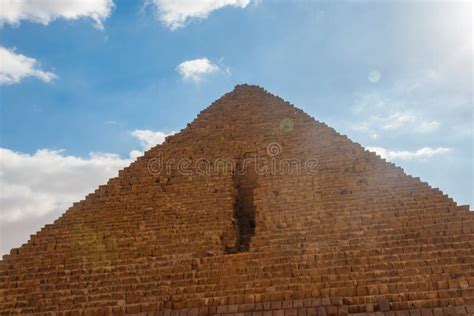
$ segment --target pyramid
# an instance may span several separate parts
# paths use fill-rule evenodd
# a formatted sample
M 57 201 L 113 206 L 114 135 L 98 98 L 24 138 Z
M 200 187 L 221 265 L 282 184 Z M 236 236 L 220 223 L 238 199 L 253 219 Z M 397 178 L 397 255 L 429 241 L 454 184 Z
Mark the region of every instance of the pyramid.
M 76 203 L 52 224 L 47 225 L 20 248 L 14 249 L 0 261 L 0 314 L 77 315 L 117 315 L 130 314 L 172 316 L 236 315 L 244 316 L 387 315 L 474 315 L 474 215 L 467 206 L 459 206 L 440 191 L 413 177 L 290 104 L 256 86 L 238 85 L 203 111 L 185 128 L 145 154 L 80 202 Z

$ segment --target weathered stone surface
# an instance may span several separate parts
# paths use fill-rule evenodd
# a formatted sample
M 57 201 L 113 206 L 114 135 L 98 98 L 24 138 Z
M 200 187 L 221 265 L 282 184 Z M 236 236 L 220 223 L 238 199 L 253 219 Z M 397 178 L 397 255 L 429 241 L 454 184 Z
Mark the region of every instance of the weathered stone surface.
M 246 316 L 371 315 L 473 315 L 474 293 L 474 217 L 467 206 L 459 206 L 440 191 L 404 173 L 402 169 L 384 160 L 279 98 L 257 87 L 242 84 L 201 112 L 196 119 L 178 134 L 168 137 L 166 142 L 153 148 L 80 202 L 76 203 L 51 225 L 47 225 L 24 245 L 12 251 L 0 261 L 0 314 L 27 314 L 114 315 L 133 314 L 171 316 L 204 316 L 218 314 Z

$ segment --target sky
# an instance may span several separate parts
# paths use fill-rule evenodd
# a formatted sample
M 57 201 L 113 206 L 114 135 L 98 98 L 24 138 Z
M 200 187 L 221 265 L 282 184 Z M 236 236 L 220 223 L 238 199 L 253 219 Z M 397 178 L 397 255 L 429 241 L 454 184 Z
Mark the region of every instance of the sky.
M 0 255 L 26 242 L 31 234 L 61 215 L 67 208 L 113 176 L 149 148 L 186 126 L 201 110 L 240 83 L 257 84 L 285 99 L 359 143 L 447 194 L 460 204 L 474 204 L 473 129 L 473 5 L 471 1 L 352 1 L 193 0 L 67 0 L 5 0 L 0 3 Z

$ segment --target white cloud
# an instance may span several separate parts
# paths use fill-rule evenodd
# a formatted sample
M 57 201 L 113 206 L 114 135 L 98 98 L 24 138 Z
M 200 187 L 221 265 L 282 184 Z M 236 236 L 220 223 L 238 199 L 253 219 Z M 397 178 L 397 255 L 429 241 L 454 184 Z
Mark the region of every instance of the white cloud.
M 429 147 L 424 147 L 415 151 L 403 151 L 391 150 L 381 147 L 367 147 L 368 150 L 376 153 L 382 157 L 388 160 L 409 160 L 424 159 L 429 158 L 434 156 L 443 155 L 451 152 L 451 148 L 439 147 L 434 149 Z
M 142 130 L 135 130 L 131 132 L 131 135 L 138 139 L 142 147 L 146 150 L 147 150 L 156 145 L 159 144 L 163 143 L 166 137 L 174 134 L 176 132 L 165 133 L 160 131 Z
M 200 1 L 192 0 L 149 0 L 148 3 L 152 3 L 156 7 L 156 12 L 160 19 L 166 26 L 172 30 L 175 30 L 185 25 L 187 21 L 193 18 L 206 19 L 211 12 L 228 6 L 240 8 L 245 8 L 250 2 L 250 0 L 198 0 Z
M 212 63 L 206 58 L 201 58 L 199 59 L 189 60 L 183 62 L 176 67 L 176 70 L 181 76 L 184 80 L 191 80 L 197 82 L 201 80 L 204 76 L 214 73 L 218 72 L 221 68 L 217 65 Z
M 0 84 L 12 84 L 20 82 L 23 79 L 27 77 L 35 77 L 43 81 L 49 82 L 58 77 L 53 73 L 41 70 L 38 62 L 33 58 L 18 54 L 3 47 L 0 47 Z
M 0 24 L 19 24 L 22 20 L 26 20 L 46 25 L 53 20 L 60 18 L 68 19 L 91 18 L 95 23 L 96 27 L 103 29 L 102 23 L 110 14 L 114 5 L 112 0 L 2 0 L 0 14 Z

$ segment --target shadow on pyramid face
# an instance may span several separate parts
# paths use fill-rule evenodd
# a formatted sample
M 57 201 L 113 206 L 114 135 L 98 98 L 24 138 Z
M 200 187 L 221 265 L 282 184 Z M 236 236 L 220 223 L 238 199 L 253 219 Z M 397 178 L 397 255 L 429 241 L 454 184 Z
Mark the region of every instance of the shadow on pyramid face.
M 251 239 L 254 235 L 256 222 L 255 221 L 254 196 L 254 191 L 257 184 L 258 175 L 252 165 L 249 165 L 246 171 L 234 174 L 233 178 L 236 189 L 236 195 L 234 215 L 236 230 L 238 233 L 236 240 L 236 244 L 230 248 L 226 248 L 226 253 L 244 252 L 249 250 Z M 238 168 L 240 168 L 241 163 L 238 163 Z

